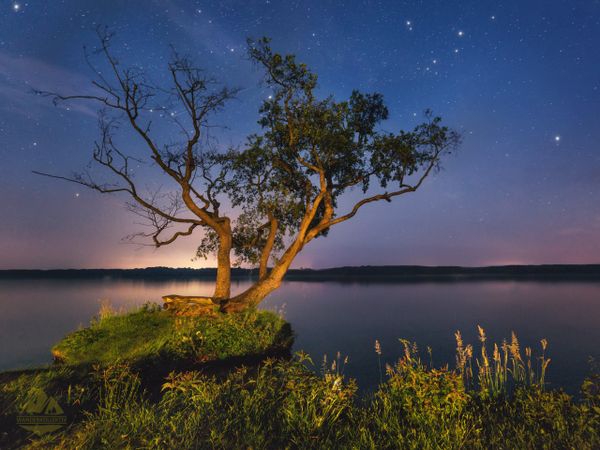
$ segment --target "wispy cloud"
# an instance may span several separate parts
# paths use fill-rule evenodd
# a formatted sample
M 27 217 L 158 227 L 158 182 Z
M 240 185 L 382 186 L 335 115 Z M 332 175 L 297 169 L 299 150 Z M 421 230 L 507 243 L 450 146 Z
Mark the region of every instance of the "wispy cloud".
M 49 99 L 34 95 L 33 90 L 51 91 L 63 94 L 75 94 L 88 93 L 93 89 L 89 78 L 76 72 L 34 58 L 12 55 L 5 52 L 0 52 L 0 100 L 0 109 L 28 116 L 38 113 L 45 108 L 54 107 Z M 96 116 L 95 109 L 83 103 L 73 102 L 59 107 L 89 115 Z
M 200 14 L 198 8 L 191 8 L 188 4 L 172 1 L 161 1 L 161 6 L 165 7 L 165 13 L 168 20 L 179 28 L 184 35 L 190 46 L 194 46 L 209 54 L 215 64 L 214 68 L 205 67 L 213 76 L 217 70 L 221 72 L 220 76 L 226 76 L 227 82 L 246 87 L 256 85 L 260 78 L 259 73 L 252 69 L 252 64 L 246 56 L 246 38 L 251 37 L 243 32 L 231 31 L 219 24 L 224 20 L 218 15 L 213 16 L 209 8 L 203 7 Z
M 195 9 L 191 9 L 187 6 L 183 7 L 172 1 L 160 3 L 166 7 L 165 12 L 169 20 L 176 25 L 191 38 L 191 42 L 219 58 L 226 59 L 226 50 L 239 46 L 244 41 L 225 32 L 223 28 L 214 23 L 209 11 L 203 9 L 201 14 Z

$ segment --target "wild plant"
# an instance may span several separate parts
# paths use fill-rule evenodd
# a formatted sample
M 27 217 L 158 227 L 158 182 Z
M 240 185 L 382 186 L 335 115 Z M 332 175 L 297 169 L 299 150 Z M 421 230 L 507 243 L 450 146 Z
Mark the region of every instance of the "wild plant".
M 539 364 L 535 364 L 531 347 L 525 347 L 525 359 L 522 355 L 519 341 L 515 333 L 511 332 L 511 342 L 503 340 L 500 346 L 496 343 L 493 344 L 491 354 L 488 354 L 487 337 L 484 329 L 478 325 L 478 337 L 481 347 L 479 357 L 473 357 L 473 346 L 464 344 L 460 330 L 455 333 L 456 345 L 456 369 L 461 375 L 467 388 L 478 389 L 481 394 L 491 396 L 509 393 L 517 387 L 526 386 L 543 389 L 546 382 L 546 371 L 550 361 L 545 354 L 548 344 L 546 338 L 540 341 L 542 350 L 541 356 L 537 358 Z M 472 370 L 475 365 L 476 373 Z

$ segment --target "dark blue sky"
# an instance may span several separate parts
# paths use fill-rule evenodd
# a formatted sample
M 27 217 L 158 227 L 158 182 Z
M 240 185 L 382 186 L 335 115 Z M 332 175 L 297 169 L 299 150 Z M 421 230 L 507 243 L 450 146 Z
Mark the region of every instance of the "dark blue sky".
M 298 256 L 296 265 L 317 267 L 369 264 L 426 264 L 583 263 L 600 262 L 600 1 L 481 1 L 221 1 L 215 2 L 122 0 L 14 1 L 0 0 L 0 268 L 127 267 L 158 265 L 189 266 L 211 265 L 211 261 L 191 261 L 200 234 L 159 250 L 122 243 L 119 239 L 136 230 L 136 219 L 123 208 L 123 198 L 103 196 L 74 185 L 32 175 L 31 170 L 67 174 L 86 165 L 97 131 L 94 109 L 85 104 L 58 107 L 29 93 L 32 87 L 69 93 L 86 92 L 91 74 L 83 59 L 82 45 L 95 45 L 94 26 L 104 23 L 117 32 L 114 49 L 122 62 L 145 67 L 156 81 L 163 79 L 172 44 L 224 83 L 243 88 L 239 96 L 217 120 L 230 128 L 219 136 L 222 146 L 240 144 L 248 133 L 256 130 L 257 108 L 269 92 L 259 84 L 260 75 L 245 58 L 245 38 L 271 36 L 276 51 L 294 53 L 319 75 L 320 93 L 346 98 L 354 88 L 384 93 L 391 113 L 385 129 L 413 128 L 424 109 L 431 108 L 465 136 L 461 150 L 447 160 L 444 170 L 428 180 L 419 192 L 388 203 L 365 207 L 357 218 L 334 229 L 328 238 L 315 240 Z M 141 143 L 125 134 L 120 143 L 135 153 Z M 140 181 L 152 187 L 160 183 L 160 179 L 142 174 Z

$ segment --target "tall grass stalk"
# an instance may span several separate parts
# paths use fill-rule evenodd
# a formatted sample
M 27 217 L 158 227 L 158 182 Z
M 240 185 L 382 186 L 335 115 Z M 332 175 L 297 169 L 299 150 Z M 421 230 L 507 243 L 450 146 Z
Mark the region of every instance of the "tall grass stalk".
M 484 329 L 478 325 L 478 339 L 481 345 L 480 356 L 475 358 L 475 364 L 473 364 L 473 351 L 470 345 L 465 346 L 460 331 L 455 332 L 456 346 L 456 369 L 462 376 L 465 386 L 469 388 L 477 388 L 482 394 L 493 396 L 501 394 L 506 394 L 518 387 L 526 386 L 534 388 L 543 389 L 546 383 L 546 370 L 550 362 L 545 354 L 548 344 L 546 339 L 540 340 L 542 351 L 538 365 L 533 364 L 533 353 L 530 347 L 525 347 L 525 360 L 521 355 L 520 344 L 516 334 L 512 331 L 510 344 L 504 339 L 500 345 L 494 342 L 492 354 L 489 355 L 486 343 L 487 337 Z M 476 378 L 474 377 L 473 366 L 477 368 Z

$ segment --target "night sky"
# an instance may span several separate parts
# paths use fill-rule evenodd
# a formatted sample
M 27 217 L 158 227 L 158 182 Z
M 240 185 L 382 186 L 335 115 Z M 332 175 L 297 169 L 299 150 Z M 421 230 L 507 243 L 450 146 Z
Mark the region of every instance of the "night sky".
M 98 134 L 95 109 L 88 104 L 53 106 L 51 100 L 32 95 L 32 88 L 72 93 L 87 92 L 92 74 L 84 61 L 82 45 L 96 45 L 94 27 L 103 23 L 117 33 L 114 50 L 122 63 L 144 67 L 155 81 L 165 80 L 171 44 L 191 56 L 209 73 L 226 84 L 243 90 L 216 120 L 229 128 L 218 135 L 222 147 L 241 144 L 249 133 L 257 131 L 257 108 L 270 91 L 260 84 L 261 75 L 246 58 L 246 37 L 272 36 L 275 51 L 295 54 L 319 75 L 320 93 L 346 99 L 354 88 L 383 93 L 391 113 L 384 130 L 410 129 L 422 119 L 422 111 L 431 108 L 465 136 L 461 150 L 447 159 L 443 171 L 428 179 L 417 193 L 365 207 L 356 218 L 332 230 L 329 237 L 311 242 L 296 259 L 296 268 L 370 264 L 480 265 L 522 263 L 600 263 L 600 2 L 596 0 L 441 1 L 203 1 L 80 0 L 0 1 L 0 268 L 138 267 L 162 265 L 202 267 L 213 261 L 192 261 L 200 233 L 158 250 L 121 242 L 121 238 L 139 229 L 120 197 L 102 195 L 79 186 L 31 174 L 33 169 L 67 175 L 86 166 Z M 154 187 L 162 183 L 158 171 L 139 171 L 139 184 Z M 134 154 L 144 150 L 138 139 L 125 133 L 120 144 Z

